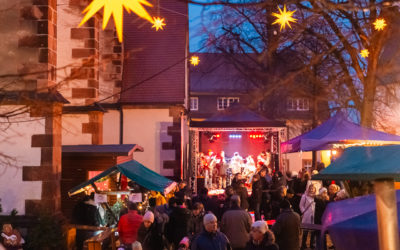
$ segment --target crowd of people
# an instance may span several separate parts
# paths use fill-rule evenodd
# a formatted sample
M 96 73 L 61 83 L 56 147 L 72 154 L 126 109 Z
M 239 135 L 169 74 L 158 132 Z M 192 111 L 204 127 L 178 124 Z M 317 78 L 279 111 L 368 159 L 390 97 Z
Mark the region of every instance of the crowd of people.
M 129 212 L 121 216 L 118 226 L 120 240 L 124 249 L 134 249 L 155 250 L 171 249 L 218 250 L 231 249 L 235 250 L 248 249 L 286 250 L 313 249 L 317 246 L 325 246 L 319 231 L 310 232 L 301 229 L 304 224 L 320 224 L 323 213 L 328 203 L 340 199 L 346 198 L 346 193 L 336 184 L 311 180 L 309 172 L 303 171 L 299 174 L 295 172 L 283 174 L 278 171 L 271 173 L 271 169 L 263 168 L 252 179 L 250 196 L 248 190 L 240 175 L 236 174 L 231 186 L 226 187 L 225 192 L 222 196 L 209 196 L 207 188 L 201 188 L 197 194 L 192 194 L 185 182 L 181 182 L 175 192 L 161 199 L 158 194 L 149 199 L 149 207 L 143 216 L 139 214 L 135 203 L 129 203 Z M 269 229 L 268 222 L 272 225 Z M 254 219 L 251 217 L 254 211 Z

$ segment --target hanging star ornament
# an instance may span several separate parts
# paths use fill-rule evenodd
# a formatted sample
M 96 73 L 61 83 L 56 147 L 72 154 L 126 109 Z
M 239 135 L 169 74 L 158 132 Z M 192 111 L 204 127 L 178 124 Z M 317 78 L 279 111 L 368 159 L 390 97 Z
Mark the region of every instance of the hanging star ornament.
M 147 6 L 152 7 L 153 5 L 145 0 L 93 0 L 82 13 L 86 13 L 79 26 L 81 26 L 98 12 L 102 8 L 104 8 L 102 29 L 105 29 L 112 14 L 113 17 L 119 41 L 122 42 L 123 32 L 123 8 L 125 8 L 128 13 L 132 12 L 142 18 L 147 20 L 153 24 L 153 20 L 149 14 L 143 6 L 143 5 Z
M 382 31 L 387 25 L 385 19 L 381 18 L 377 19 L 376 20 L 373 24 L 375 29 L 375 30 L 380 31 Z
M 368 49 L 363 49 L 363 51 L 362 49 L 360 53 L 361 57 L 366 58 L 369 56 L 369 52 Z
M 155 18 L 154 19 L 152 28 L 155 28 L 157 32 L 159 29 L 163 30 L 163 26 L 167 25 L 164 22 L 164 18 L 157 17 Z
M 197 66 L 198 65 L 200 61 L 198 56 L 192 56 L 190 60 L 190 62 L 193 66 Z
M 293 18 L 293 15 L 296 10 L 292 11 L 287 11 L 286 9 L 286 5 L 284 5 L 283 12 L 279 6 L 278 5 L 278 9 L 280 13 L 272 13 L 272 16 L 275 16 L 277 19 L 271 24 L 280 24 L 280 30 L 284 29 L 286 26 L 287 25 L 291 28 L 290 22 L 292 22 L 296 23 L 297 21 L 297 19 Z

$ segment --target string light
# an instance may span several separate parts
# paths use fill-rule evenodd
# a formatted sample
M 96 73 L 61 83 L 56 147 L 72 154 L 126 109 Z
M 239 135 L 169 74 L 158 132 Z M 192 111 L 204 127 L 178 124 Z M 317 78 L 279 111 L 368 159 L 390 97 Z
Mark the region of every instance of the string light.
M 281 10 L 279 6 L 278 5 L 278 9 L 280 13 L 272 13 L 272 16 L 275 16 L 277 19 L 271 24 L 279 24 L 280 26 L 280 30 L 284 29 L 286 26 L 287 25 L 291 28 L 290 22 L 294 22 L 294 23 L 298 20 L 294 18 L 293 19 L 293 15 L 296 10 L 292 11 L 287 11 L 286 9 L 286 5 L 284 5 L 284 7 L 283 11 Z
M 85 9 L 82 13 L 86 13 L 79 26 L 81 26 L 98 12 L 102 8 L 104 8 L 103 21 L 102 28 L 105 29 L 112 14 L 113 17 L 119 41 L 122 42 L 123 24 L 123 11 L 124 7 L 130 14 L 131 11 L 140 17 L 147 20 L 153 24 L 153 20 L 149 14 L 143 6 L 144 5 L 151 7 L 154 6 L 145 0 L 93 0 Z
M 190 62 L 193 66 L 197 66 L 199 64 L 200 60 L 198 56 L 192 56 L 190 60 Z
M 387 25 L 385 19 L 381 18 L 377 19 L 376 20 L 373 24 L 375 29 L 375 30 L 380 31 L 382 31 Z
M 369 52 L 368 49 L 363 49 L 363 51 L 362 49 L 360 53 L 361 57 L 366 58 L 369 56 Z
M 152 29 L 153 28 L 155 28 L 157 32 L 159 29 L 163 30 L 163 26 L 167 25 L 164 22 L 165 19 L 163 18 L 158 17 L 154 18 Z

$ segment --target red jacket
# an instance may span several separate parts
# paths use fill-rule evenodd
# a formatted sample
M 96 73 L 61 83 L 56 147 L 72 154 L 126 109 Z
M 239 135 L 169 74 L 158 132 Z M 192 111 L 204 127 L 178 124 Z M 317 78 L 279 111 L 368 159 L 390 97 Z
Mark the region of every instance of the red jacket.
M 131 244 L 135 242 L 137 238 L 137 233 L 143 219 L 141 215 L 138 214 L 136 210 L 131 210 L 126 214 L 122 216 L 121 217 L 118 224 L 118 230 L 120 239 L 122 243 L 127 244 Z

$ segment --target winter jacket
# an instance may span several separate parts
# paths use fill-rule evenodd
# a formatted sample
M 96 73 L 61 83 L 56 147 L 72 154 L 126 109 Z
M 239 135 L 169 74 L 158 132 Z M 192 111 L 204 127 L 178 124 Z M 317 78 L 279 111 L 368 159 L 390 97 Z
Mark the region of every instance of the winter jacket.
M 129 212 L 121 217 L 118 224 L 118 229 L 120 240 L 125 244 L 131 244 L 136 241 L 137 237 L 138 230 L 142 222 L 142 216 L 138 214 L 136 210 L 130 210 Z
M 146 228 L 143 223 L 142 223 L 140 227 L 139 227 L 137 239 L 141 244 L 143 250 L 161 250 L 164 248 L 162 234 L 158 231 L 157 227 L 154 223 L 149 227 L 151 228 Z
M 306 194 L 303 194 L 301 198 L 300 204 L 299 204 L 301 212 L 302 212 L 302 223 L 307 223 L 312 224 L 314 223 L 315 209 L 315 204 L 314 197 L 312 197 Z
M 248 197 L 248 192 L 246 187 L 238 187 L 237 191 L 236 189 L 236 194 L 239 195 L 241 203 L 240 206 L 243 209 L 247 209 L 249 208 Z
M 170 242 L 175 244 L 175 246 L 178 246 L 183 237 L 188 236 L 189 222 L 191 216 L 191 212 L 187 208 L 180 206 L 182 207 L 174 207 L 171 214 L 170 215 L 168 224 L 166 225 L 165 232 L 167 238 Z
M 296 213 L 290 208 L 283 210 L 276 220 L 275 224 L 272 226 L 272 230 L 276 238 L 276 242 L 278 245 L 280 250 L 300 250 L 300 238 L 299 240 L 300 234 L 300 216 Z
M 203 228 L 203 219 L 204 215 L 205 214 L 201 213 L 200 214 L 196 216 L 192 214 L 190 219 L 189 222 L 189 236 L 192 237 L 193 237 L 202 232 Z
M 226 235 L 220 232 L 211 233 L 204 230 L 201 234 L 196 237 L 191 246 L 191 250 L 231 250 L 231 247 L 228 239 Z
M 260 244 L 256 245 L 253 241 L 254 240 L 250 239 L 246 246 L 245 250 L 279 250 L 279 248 L 277 244 L 275 242 L 275 238 L 273 232 L 269 230 L 266 231 L 264 238 Z
M 252 184 L 252 193 L 250 198 L 252 206 L 254 207 L 254 204 L 258 204 L 261 203 L 262 195 L 262 184 L 260 180 L 258 180 Z
M 221 225 L 221 232 L 225 233 L 231 243 L 232 248 L 244 248 L 249 240 L 249 234 L 251 227 L 252 221 L 250 215 L 244 210 L 237 207 L 232 207 L 231 209 L 224 213 L 222 218 Z

